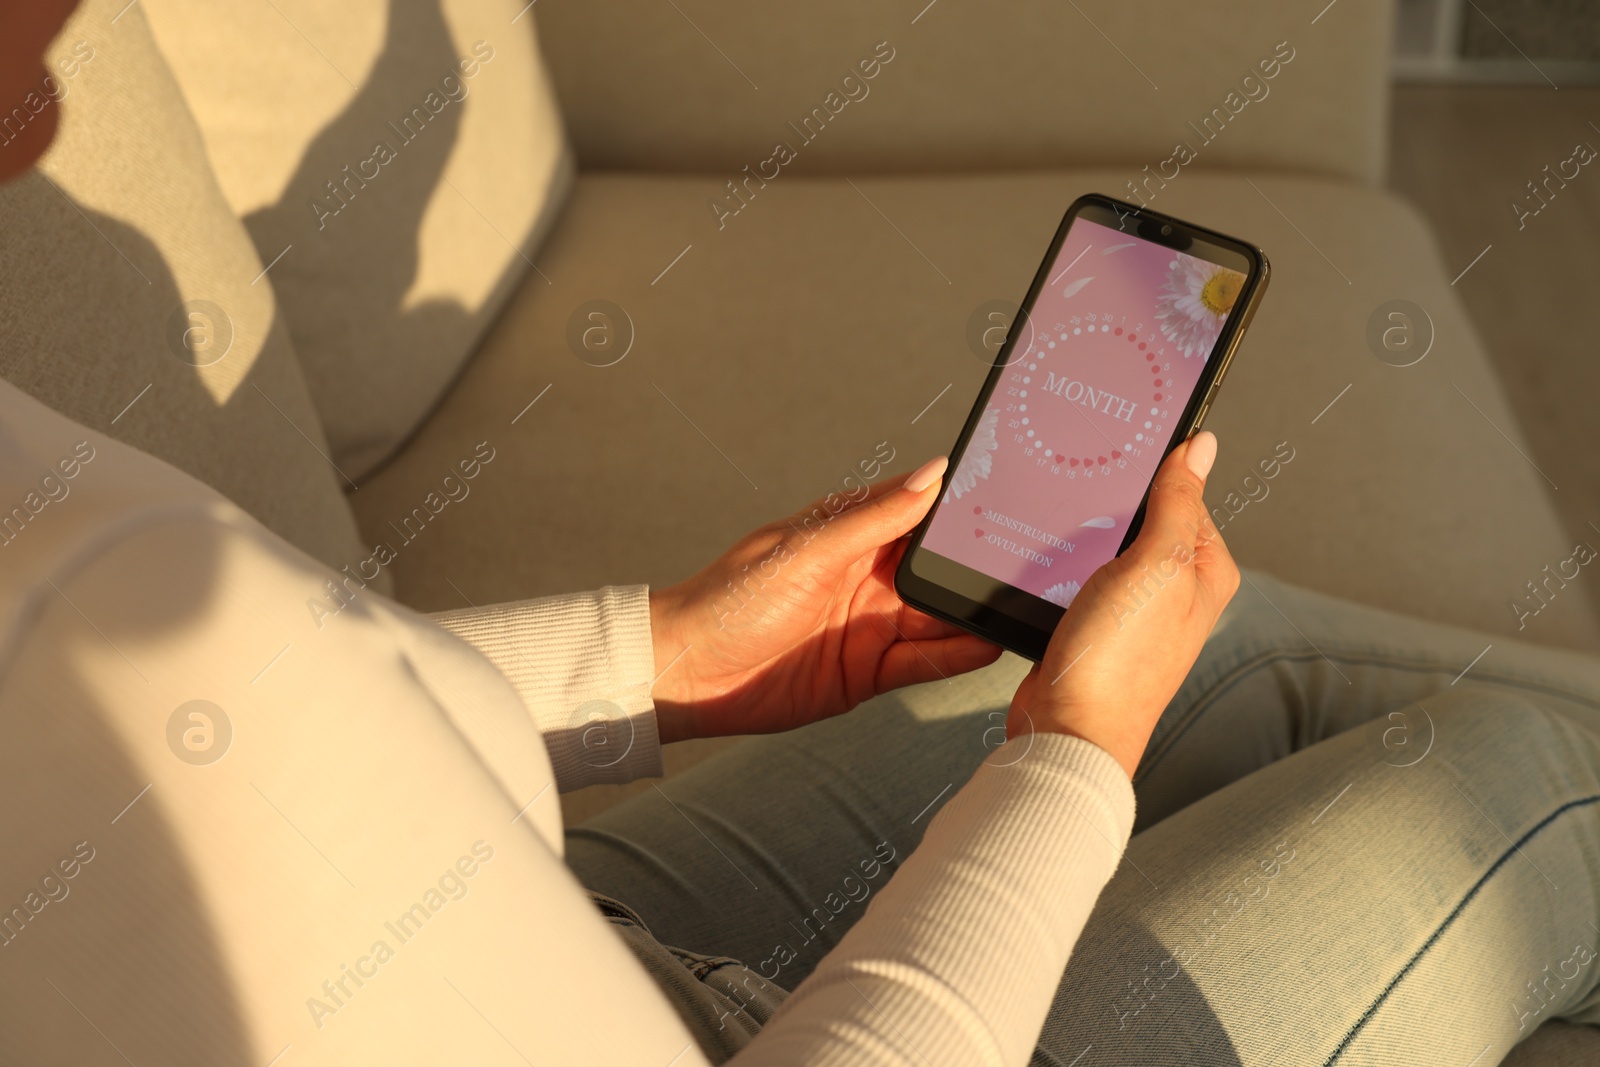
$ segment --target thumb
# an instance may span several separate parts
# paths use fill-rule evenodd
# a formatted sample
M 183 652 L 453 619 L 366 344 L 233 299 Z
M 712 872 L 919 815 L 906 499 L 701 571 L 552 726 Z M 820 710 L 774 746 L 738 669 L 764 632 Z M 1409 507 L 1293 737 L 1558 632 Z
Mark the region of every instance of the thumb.
M 865 496 L 847 503 L 842 510 L 826 508 L 827 497 L 790 518 L 791 527 L 811 535 L 815 546 L 840 563 L 856 559 L 904 536 L 920 522 L 937 498 L 949 460 L 941 456 L 931 460 L 910 474 L 874 484 Z
M 1227 553 L 1202 499 L 1206 480 L 1217 453 L 1217 439 L 1210 431 L 1202 431 L 1176 447 L 1162 464 L 1151 484 L 1141 531 L 1125 556 L 1132 565 L 1152 565 L 1170 558 L 1181 564 L 1195 563 L 1198 577 L 1205 583 L 1215 555 Z

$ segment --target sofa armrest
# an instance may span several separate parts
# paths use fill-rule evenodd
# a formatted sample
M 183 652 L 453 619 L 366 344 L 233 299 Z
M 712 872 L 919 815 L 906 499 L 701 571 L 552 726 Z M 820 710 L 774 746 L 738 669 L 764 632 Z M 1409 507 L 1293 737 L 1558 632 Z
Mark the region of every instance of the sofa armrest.
M 1170 176 L 1188 165 L 1283 170 L 1378 182 L 1385 164 L 1393 13 L 1391 0 L 1346 0 L 1288 8 L 1272 0 L 1194 0 L 1183 5 L 1090 0 L 1016 0 L 988 5 L 949 0 L 895 0 L 891 4 L 838 0 L 782 5 L 719 0 L 544 0 L 536 9 L 543 45 L 581 163 L 585 168 L 724 172 L 745 183 L 745 166 L 769 179 L 796 161 L 809 174 L 1123 165 L 1135 181 L 1163 170 Z M 1190 145 L 1193 160 L 1174 159 L 1179 143 Z

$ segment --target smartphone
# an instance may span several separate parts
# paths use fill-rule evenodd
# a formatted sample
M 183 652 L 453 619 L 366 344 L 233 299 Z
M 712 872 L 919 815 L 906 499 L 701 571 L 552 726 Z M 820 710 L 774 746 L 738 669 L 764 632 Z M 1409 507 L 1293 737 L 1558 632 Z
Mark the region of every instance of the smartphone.
M 1037 662 L 1068 605 L 1093 572 L 1127 548 L 1140 528 L 1150 484 L 1163 457 L 1200 428 L 1268 282 L 1269 267 L 1263 251 L 1246 242 L 1106 196 L 1090 194 L 1070 205 L 1002 344 L 951 455 L 940 500 L 915 530 L 894 576 L 897 592 L 905 602 Z

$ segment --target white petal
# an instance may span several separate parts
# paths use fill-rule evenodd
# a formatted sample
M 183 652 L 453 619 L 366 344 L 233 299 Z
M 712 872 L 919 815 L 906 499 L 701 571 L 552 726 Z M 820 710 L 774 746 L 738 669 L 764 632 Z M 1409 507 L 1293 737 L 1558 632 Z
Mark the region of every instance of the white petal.
M 1077 280 L 1067 285 L 1062 291 L 1062 298 L 1069 298 L 1075 295 L 1094 279 L 1094 276 L 1089 276 Z

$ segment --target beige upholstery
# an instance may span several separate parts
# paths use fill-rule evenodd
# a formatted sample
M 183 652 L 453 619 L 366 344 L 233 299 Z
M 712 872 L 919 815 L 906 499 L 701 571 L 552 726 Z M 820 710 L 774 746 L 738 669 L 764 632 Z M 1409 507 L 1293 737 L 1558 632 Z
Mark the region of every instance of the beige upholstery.
M 724 182 L 771 157 L 775 141 L 788 141 L 800 158 L 783 169 L 809 174 L 1119 165 L 1115 193 L 1147 163 L 1155 171 L 1181 140 L 1194 144 L 1198 166 L 1273 168 L 1378 181 L 1385 153 L 1392 6 L 1385 0 L 1342 0 L 1325 11 L 1264 0 L 1129 4 L 1110 0 L 1009 0 L 1005 3 L 910 0 L 889 4 L 837 0 L 781 5 L 712 0 L 673 5 L 652 0 L 546 0 L 536 8 L 568 124 L 583 167 L 713 172 Z M 1293 58 L 1265 85 L 1243 83 L 1282 43 Z M 895 57 L 864 85 L 858 67 L 884 41 Z M 1204 120 L 1220 107 L 1214 142 L 1203 141 Z M 802 121 L 818 107 L 820 134 L 805 134 Z
M 355 529 L 274 297 L 248 236 L 211 177 L 197 130 L 148 30 L 141 7 L 126 8 L 126 0 L 89 0 L 52 48 L 52 65 L 76 56 L 75 75 L 60 78 L 66 92 L 59 138 L 37 173 L 0 187 L 0 375 L 72 419 L 166 460 L 218 489 L 279 534 L 323 561 L 338 566 L 359 557 Z
M 743 532 L 830 489 L 883 439 L 891 443 L 901 472 L 950 447 L 986 367 L 966 341 L 970 316 L 983 302 L 1021 295 L 1067 203 L 1081 192 L 1115 187 L 1117 170 L 1049 174 L 775 182 L 721 234 L 699 212 L 714 179 L 610 176 L 583 177 L 541 264 L 555 285 L 527 284 L 456 388 L 410 447 L 354 499 L 363 528 L 374 534 L 417 502 L 437 474 L 487 436 L 500 454 L 456 516 L 445 515 L 395 568 L 399 597 L 429 610 L 626 581 L 672 582 L 700 566 Z M 1506 603 L 1544 566 L 1572 554 L 1537 474 L 1513 445 L 1519 434 L 1419 217 L 1391 195 L 1345 183 L 1276 177 L 1194 175 L 1171 184 L 1158 206 L 1261 243 L 1273 261 L 1273 282 L 1209 421 L 1223 447 L 1207 495 L 1214 508 L 1283 440 L 1296 456 L 1223 530 L 1240 560 L 1304 585 L 1395 610 L 1507 634 L 1518 626 Z M 1412 368 L 1380 363 L 1364 340 L 1369 312 L 1395 296 L 1423 305 L 1439 331 L 1431 354 Z M 630 315 L 637 337 L 625 359 L 604 369 L 579 360 L 567 346 L 573 309 L 600 295 Z M 1546 643 L 1595 648 L 1600 630 L 1584 597 L 1557 598 L 1521 635 Z M 512 426 L 512 419 L 549 384 L 549 391 Z
M 539 60 L 532 16 L 517 17 L 526 0 L 238 0 L 143 0 L 156 32 L 201 127 L 223 191 L 250 231 L 278 291 L 310 387 L 338 462 L 356 481 L 404 439 L 438 399 L 508 294 L 525 273 L 570 181 L 571 164 L 557 107 Z

